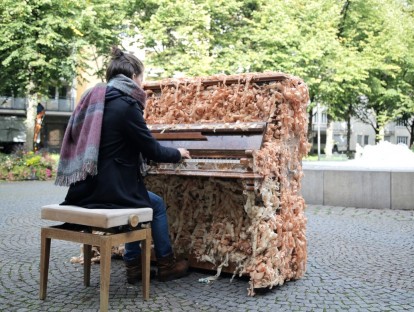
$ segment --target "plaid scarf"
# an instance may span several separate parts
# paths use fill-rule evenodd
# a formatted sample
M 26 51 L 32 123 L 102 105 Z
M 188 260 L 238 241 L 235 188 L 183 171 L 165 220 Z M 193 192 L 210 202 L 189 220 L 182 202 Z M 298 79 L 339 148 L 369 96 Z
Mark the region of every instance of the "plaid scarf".
M 98 160 L 102 123 L 105 101 L 105 97 L 107 86 L 111 86 L 132 97 L 138 101 L 143 110 L 146 105 L 146 92 L 131 79 L 123 75 L 118 75 L 110 80 L 108 84 L 100 83 L 85 91 L 69 120 L 62 143 L 55 185 L 68 186 L 73 183 L 84 180 L 89 175 L 93 176 L 97 174 Z

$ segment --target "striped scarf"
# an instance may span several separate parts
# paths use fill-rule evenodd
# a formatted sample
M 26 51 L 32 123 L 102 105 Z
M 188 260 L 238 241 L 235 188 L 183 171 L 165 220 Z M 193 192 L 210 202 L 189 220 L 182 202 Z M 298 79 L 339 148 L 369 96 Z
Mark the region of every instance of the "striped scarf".
M 69 120 L 62 143 L 55 185 L 68 186 L 73 183 L 84 180 L 89 175 L 93 176 L 97 174 L 100 141 L 106 90 L 107 86 L 111 86 L 132 97 L 137 100 L 144 110 L 146 103 L 146 92 L 131 79 L 123 75 L 118 75 L 110 80 L 108 84 L 100 83 L 85 91 Z

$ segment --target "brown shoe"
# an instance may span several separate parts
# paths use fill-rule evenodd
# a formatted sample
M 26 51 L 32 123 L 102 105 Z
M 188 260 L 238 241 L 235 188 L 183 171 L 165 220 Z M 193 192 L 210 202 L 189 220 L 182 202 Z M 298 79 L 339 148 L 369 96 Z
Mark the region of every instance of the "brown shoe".
M 125 261 L 126 272 L 127 278 L 127 282 L 130 284 L 134 284 L 142 280 L 142 263 L 141 258 L 140 258 L 130 261 Z M 156 276 L 156 271 L 151 266 L 150 268 L 150 278 L 152 278 Z
M 127 282 L 130 284 L 134 284 L 142 279 L 142 265 L 141 258 L 140 258 L 130 261 L 124 261 L 126 268 Z
M 173 253 L 171 255 L 161 258 L 157 260 L 158 266 L 158 280 L 163 282 L 172 280 L 180 278 L 188 275 L 188 269 L 189 265 L 187 260 L 181 260 L 177 261 Z

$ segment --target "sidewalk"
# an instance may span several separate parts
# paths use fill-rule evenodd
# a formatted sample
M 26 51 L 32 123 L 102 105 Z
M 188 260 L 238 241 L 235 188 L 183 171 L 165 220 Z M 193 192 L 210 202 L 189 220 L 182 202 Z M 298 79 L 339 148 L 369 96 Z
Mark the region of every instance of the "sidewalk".
M 248 281 L 236 278 L 230 283 L 230 276 L 224 276 L 210 284 L 198 283 L 199 278 L 210 276 L 201 271 L 194 271 L 187 277 L 176 281 L 161 283 L 156 280 L 151 281 L 150 301 L 142 301 L 140 285 L 132 286 L 126 283 L 123 261 L 113 260 L 112 267 L 110 297 L 110 311 L 365 311 L 414 311 L 414 211 L 364 209 L 318 206 L 308 206 L 307 211 L 308 262 L 306 275 L 300 280 L 288 282 L 271 290 L 252 297 L 247 296 Z M 8 183 L 0 182 L 0 311 L 99 311 L 99 265 L 92 265 L 91 287 L 85 288 L 83 284 L 83 267 L 69 262 L 70 257 L 79 255 L 80 247 L 75 244 L 53 240 L 47 297 L 45 301 L 38 300 L 39 282 L 40 226 L 51 224 L 40 219 L 40 207 L 46 204 L 62 202 L 67 188 L 55 187 L 52 182 L 20 182 Z

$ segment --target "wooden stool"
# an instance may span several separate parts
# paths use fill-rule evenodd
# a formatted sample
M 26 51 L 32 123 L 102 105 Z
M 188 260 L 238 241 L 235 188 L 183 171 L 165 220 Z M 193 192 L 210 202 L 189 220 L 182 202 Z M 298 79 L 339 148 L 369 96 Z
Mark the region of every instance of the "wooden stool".
M 141 241 L 142 249 L 142 267 L 143 297 L 146 301 L 149 297 L 150 283 L 151 230 L 151 228 L 137 228 L 139 223 L 152 221 L 153 208 L 103 209 L 90 209 L 74 206 L 63 206 L 56 204 L 41 207 L 41 219 L 71 223 L 75 227 L 69 228 L 59 226 L 41 227 L 41 234 L 40 286 L 40 292 L 39 296 L 42 301 L 46 298 L 50 251 L 51 239 L 55 239 L 69 241 L 83 244 L 84 254 L 84 285 L 89 287 L 90 283 L 91 251 L 92 246 L 100 246 L 100 311 L 108 311 L 108 305 L 110 278 L 111 254 L 112 246 L 118 246 L 118 245 L 135 241 Z M 81 231 L 81 227 L 104 232 L 110 235 L 102 235 Z M 125 225 L 129 225 L 133 229 L 130 231 L 123 231 L 119 233 L 113 230 Z

